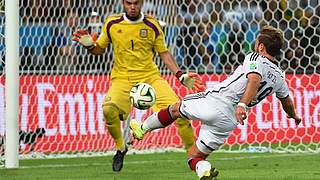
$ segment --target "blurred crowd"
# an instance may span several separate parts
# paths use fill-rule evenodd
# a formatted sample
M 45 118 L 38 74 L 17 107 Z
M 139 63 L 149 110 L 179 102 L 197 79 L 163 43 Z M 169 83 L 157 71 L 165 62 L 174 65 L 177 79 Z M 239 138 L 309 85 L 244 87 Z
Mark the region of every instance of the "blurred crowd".
M 182 69 L 196 71 L 200 73 L 229 73 L 243 61 L 246 54 L 252 50 L 255 39 L 261 27 L 268 24 L 279 28 L 283 31 L 286 43 L 279 58 L 279 64 L 286 73 L 320 73 L 320 64 L 319 60 L 320 48 L 320 28 L 319 24 L 320 10 L 319 0 L 300 1 L 296 0 L 282 0 L 278 1 L 272 0 L 263 1 L 241 0 L 243 1 L 229 0 L 145 0 L 144 12 L 155 16 L 167 23 L 165 29 L 166 39 L 179 64 Z M 122 11 L 121 6 L 122 1 L 102 0 L 58 0 L 54 1 L 44 0 L 20 0 L 21 33 L 21 69 L 23 73 L 50 73 L 54 74 L 77 73 L 108 73 L 112 64 L 112 51 L 110 47 L 106 54 L 101 56 L 92 56 L 71 41 L 72 32 L 78 28 L 85 28 L 92 32 L 99 32 L 104 20 L 108 15 Z M 4 56 L 4 45 L 0 45 L 1 62 Z M 0 62 L 0 72 L 3 66 Z M 0 31 L 3 34 L 3 27 Z
M 177 55 L 181 65 L 186 69 L 191 67 L 196 69 L 201 72 L 229 73 L 243 61 L 246 54 L 253 49 L 256 36 L 261 27 L 268 24 L 279 28 L 283 31 L 285 40 L 285 45 L 282 56 L 278 58 L 280 67 L 288 73 L 320 73 L 320 67 L 319 59 L 320 49 L 319 41 L 320 33 L 319 19 L 320 15 L 320 4 L 318 0 L 303 1 L 289 0 L 284 0 L 276 1 L 272 0 L 264 1 L 253 1 L 249 0 L 235 1 L 227 1 L 222 0 L 218 1 L 206 0 L 186 0 L 184 4 L 180 7 L 179 19 L 181 26 L 177 44 L 179 48 Z
M 38 37 L 45 36 L 42 42 L 40 49 L 35 49 L 34 47 L 36 43 L 31 44 L 28 42 L 22 45 L 21 66 L 21 70 L 24 72 L 62 74 L 102 73 L 109 69 L 112 63 L 109 59 L 112 59 L 112 53 L 108 53 L 104 56 L 94 56 L 87 53 L 85 49 L 82 48 L 72 41 L 72 34 L 77 28 L 88 29 L 91 33 L 95 32 L 99 33 L 100 29 L 103 24 L 104 18 L 112 12 L 112 5 L 110 0 L 59 0 L 55 1 L 41 0 L 27 1 L 29 0 L 20 0 L 20 15 L 22 18 L 22 24 L 27 28 L 22 28 L 22 36 L 27 36 L 35 42 L 37 38 L 31 37 L 32 31 L 42 31 L 47 32 L 47 34 L 35 33 Z M 35 24 L 41 27 L 31 27 Z M 110 12 L 103 14 L 100 12 Z

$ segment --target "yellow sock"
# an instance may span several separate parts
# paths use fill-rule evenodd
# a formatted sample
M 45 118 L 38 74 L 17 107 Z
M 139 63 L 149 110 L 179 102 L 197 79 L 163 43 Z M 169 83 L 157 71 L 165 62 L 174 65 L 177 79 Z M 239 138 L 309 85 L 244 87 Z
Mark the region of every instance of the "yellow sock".
M 115 142 L 117 150 L 119 150 L 123 151 L 125 148 L 124 140 L 122 136 L 120 120 L 119 113 L 119 109 L 113 104 L 107 104 L 103 106 L 103 110 L 104 116 L 106 122 L 106 126 L 109 132 L 113 138 Z
M 188 151 L 194 144 L 194 138 L 193 129 L 191 125 L 190 121 L 180 118 L 175 121 L 178 128 L 178 132 L 182 140 L 186 150 Z

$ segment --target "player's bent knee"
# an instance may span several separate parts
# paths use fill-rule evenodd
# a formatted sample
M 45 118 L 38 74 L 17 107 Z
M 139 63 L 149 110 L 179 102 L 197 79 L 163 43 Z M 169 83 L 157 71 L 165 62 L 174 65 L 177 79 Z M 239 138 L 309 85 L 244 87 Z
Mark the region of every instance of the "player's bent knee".
M 114 122 L 119 120 L 120 122 L 119 113 L 120 113 L 119 109 L 116 105 L 112 103 L 108 103 L 108 104 L 103 105 L 103 112 L 105 120 L 107 125 L 109 124 L 109 125 L 114 123 Z
M 198 139 L 196 143 L 196 146 L 200 153 L 201 151 L 204 154 L 209 154 L 214 151 L 218 149 L 219 149 L 219 147 L 223 144 L 213 143 L 207 144 L 203 141 Z
M 200 150 L 197 146 L 198 145 L 194 145 L 189 149 L 188 153 L 188 157 L 189 159 L 192 158 L 199 158 L 206 159 L 208 157 L 209 153 L 205 153 Z

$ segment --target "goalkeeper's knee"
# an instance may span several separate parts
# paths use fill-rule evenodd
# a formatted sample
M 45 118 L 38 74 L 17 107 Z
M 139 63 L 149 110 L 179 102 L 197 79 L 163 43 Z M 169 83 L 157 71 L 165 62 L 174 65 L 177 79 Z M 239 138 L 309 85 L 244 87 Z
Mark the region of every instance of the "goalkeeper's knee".
M 121 131 L 120 116 L 120 110 L 115 104 L 111 103 L 107 103 L 103 105 L 103 109 L 104 117 L 106 122 L 106 126 L 110 134 L 113 138 L 115 141 L 116 146 L 117 150 L 121 150 L 122 152 L 125 148 L 124 141 Z
M 189 128 L 192 128 L 191 125 L 190 121 L 182 118 L 178 118 L 175 122 L 177 127 L 180 128 L 187 128 L 185 127 Z
M 194 138 L 193 129 L 191 125 L 190 121 L 189 121 L 185 119 L 179 118 L 175 121 L 178 129 L 178 132 L 182 140 L 186 150 L 190 150 L 188 149 L 193 145 L 195 140 Z
M 103 112 L 106 123 L 106 126 L 111 126 L 115 124 L 120 123 L 120 112 L 119 108 L 114 104 L 112 103 L 108 103 L 103 105 Z

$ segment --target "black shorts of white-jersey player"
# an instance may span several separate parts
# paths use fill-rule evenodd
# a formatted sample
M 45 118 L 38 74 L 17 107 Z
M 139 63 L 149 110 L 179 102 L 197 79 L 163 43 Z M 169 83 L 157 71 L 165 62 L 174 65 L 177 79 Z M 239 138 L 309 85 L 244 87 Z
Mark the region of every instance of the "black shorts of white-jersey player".
M 214 88 L 208 89 L 204 92 L 188 95 L 181 101 L 176 103 L 161 111 L 150 116 L 141 124 L 133 119 L 130 125 L 134 136 L 138 139 L 142 139 L 145 133 L 158 128 L 162 128 L 168 126 L 177 118 L 182 117 L 189 119 L 199 119 L 202 123 L 198 139 L 196 143 L 188 153 L 189 157 L 188 162 L 190 168 L 196 172 L 200 179 L 213 179 L 218 173 L 214 167 L 209 162 L 205 160 L 212 151 L 216 150 L 222 145 L 229 134 L 236 127 L 238 123 L 243 124 L 247 116 L 247 110 L 258 103 L 270 94 L 275 93 L 282 104 L 282 107 L 289 117 L 294 119 L 297 125 L 302 121 L 296 114 L 292 99 L 289 96 L 289 91 L 282 72 L 275 64 L 275 56 L 280 55 L 280 50 L 283 44 L 283 37 L 281 31 L 270 26 L 264 26 L 261 31 L 255 42 L 255 51 L 247 55 L 242 65 L 237 68 L 233 74 Z

